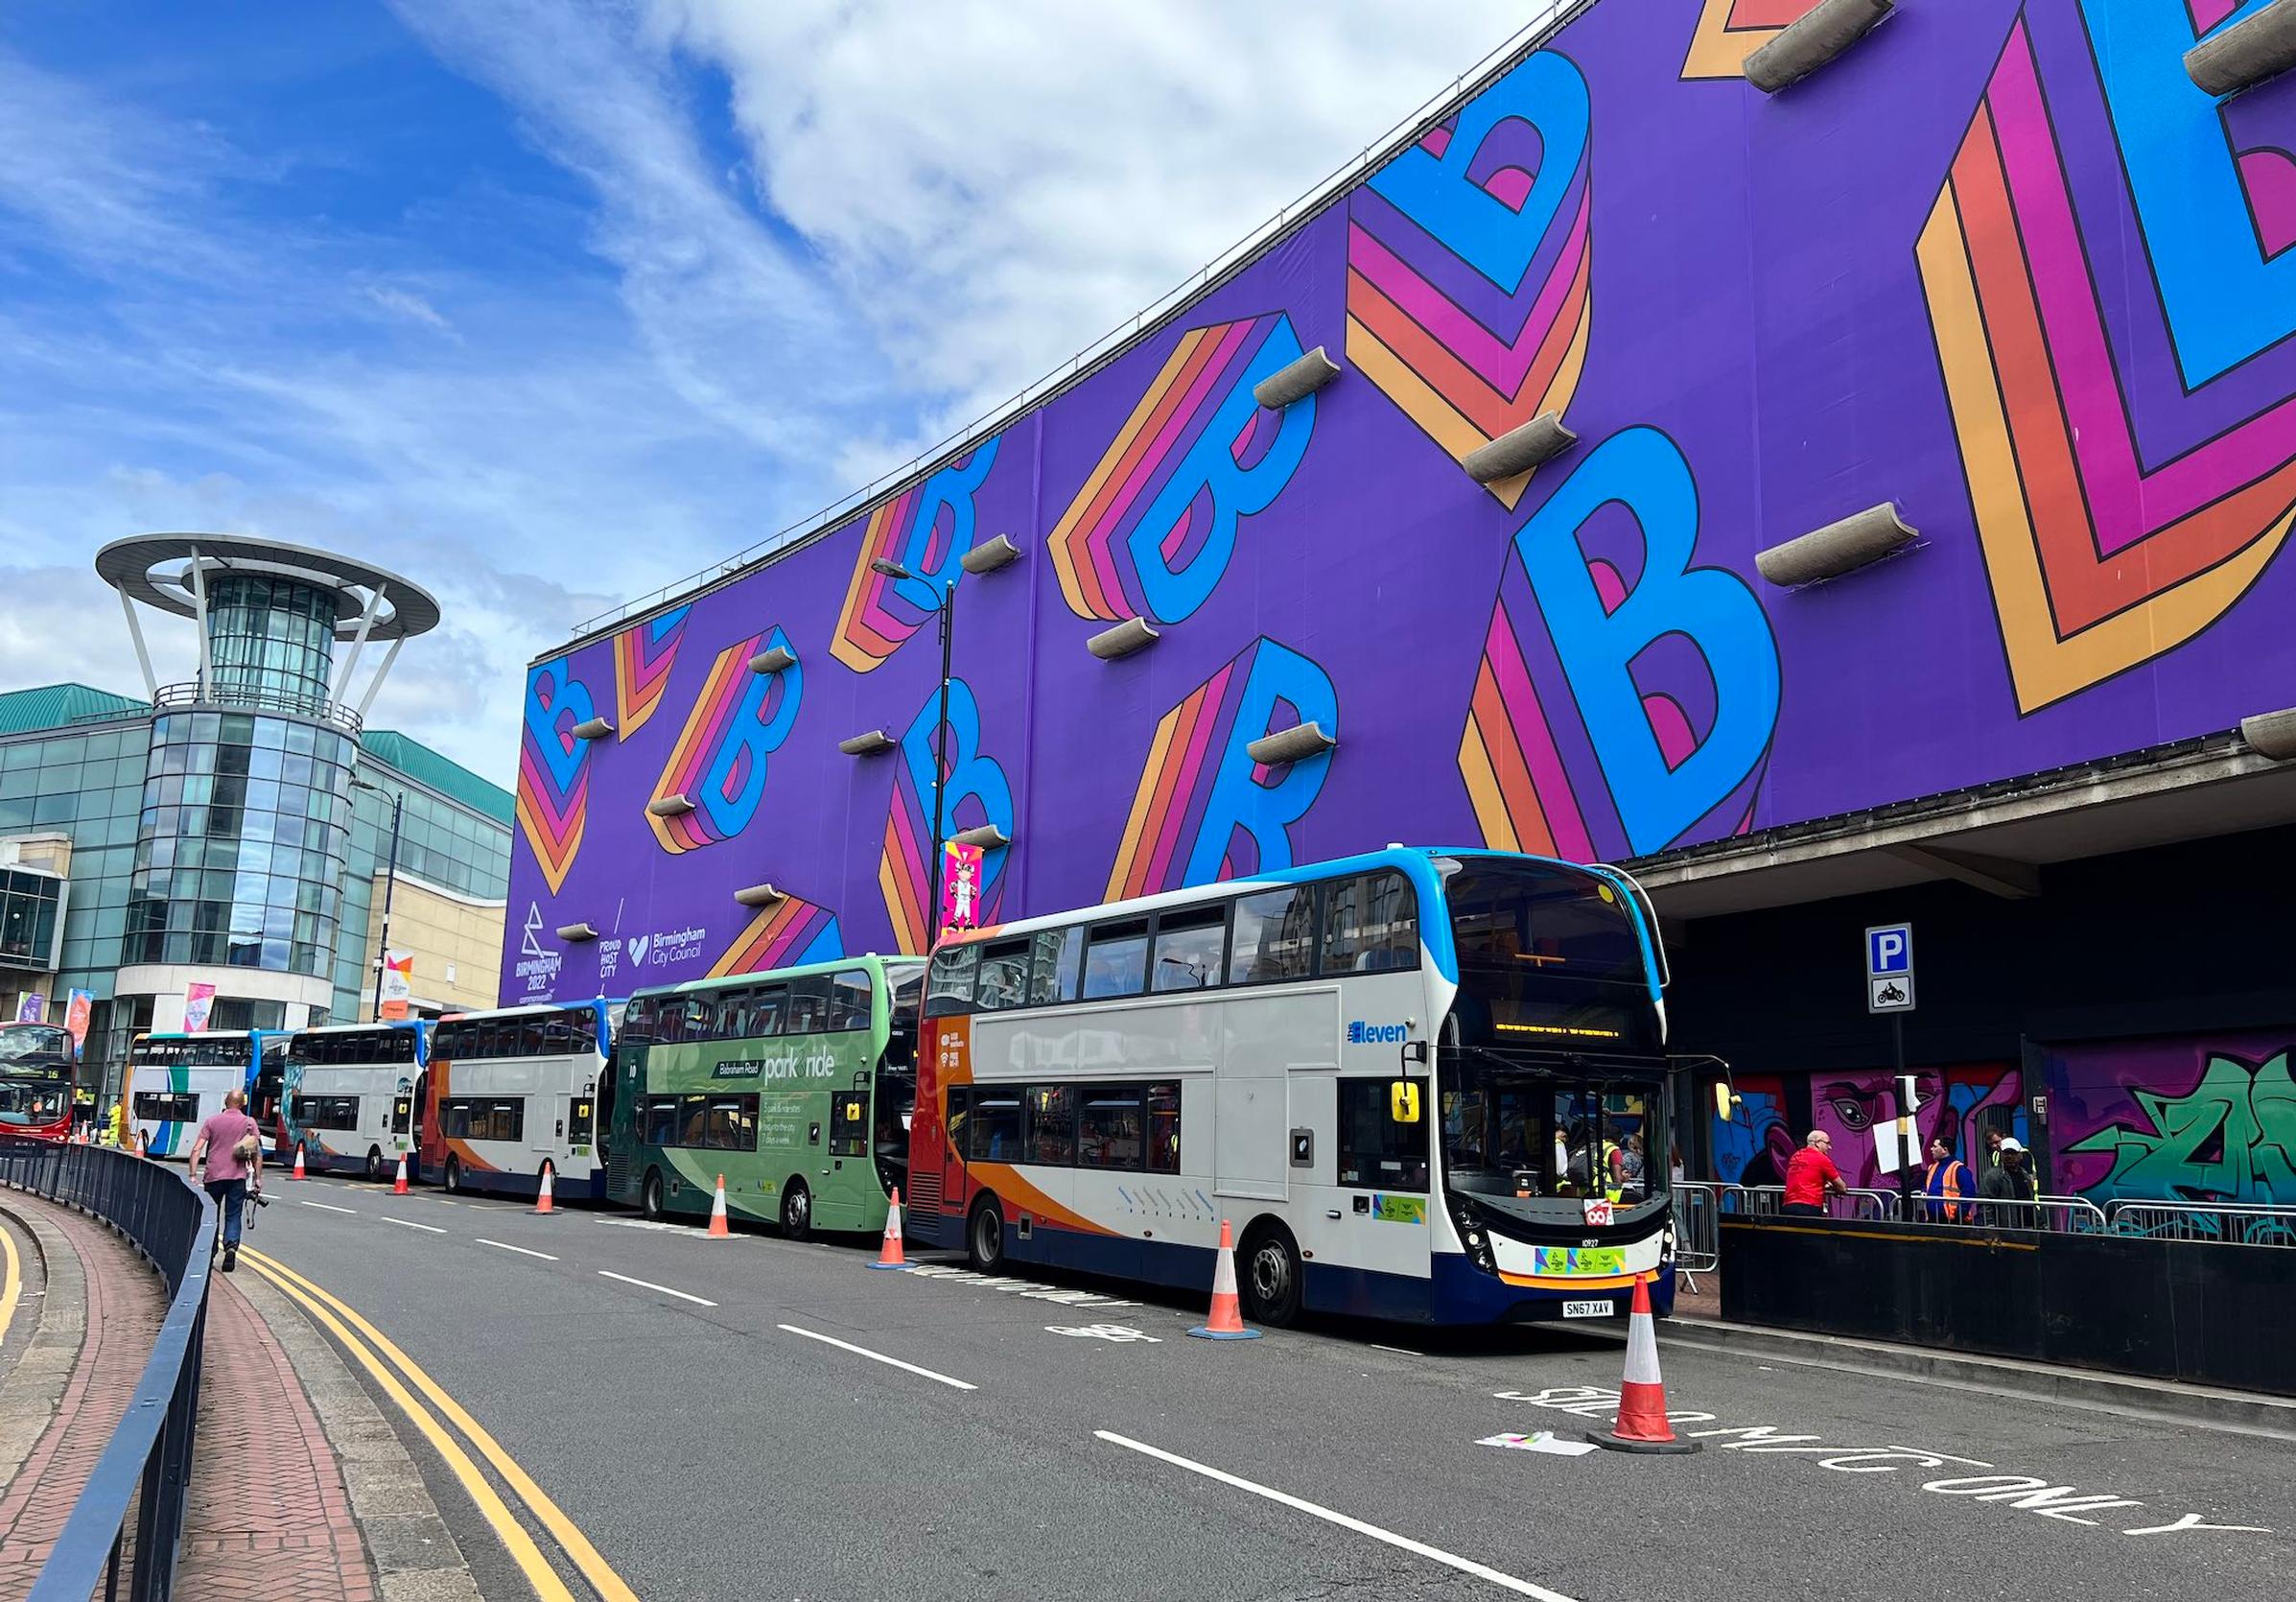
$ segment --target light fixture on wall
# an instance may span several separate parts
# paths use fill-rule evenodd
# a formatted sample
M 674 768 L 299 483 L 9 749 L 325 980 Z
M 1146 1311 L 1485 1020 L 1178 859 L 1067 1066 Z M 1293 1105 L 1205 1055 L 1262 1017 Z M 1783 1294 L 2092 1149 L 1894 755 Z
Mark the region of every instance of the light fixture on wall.
M 855 757 L 864 757 L 878 754 L 893 748 L 898 742 L 886 729 L 879 728 L 855 735 L 839 742 L 838 748 L 844 754 Z
M 996 823 L 988 823 L 957 832 L 951 838 L 952 843 L 991 850 L 1011 845 L 1011 837 Z
M 1253 387 L 1253 395 L 1259 406 L 1274 410 L 1280 410 L 1319 390 L 1343 371 L 1327 355 L 1325 347 L 1319 345 L 1260 381 Z
M 1131 654 L 1154 643 L 1160 637 L 1160 632 L 1140 617 L 1133 617 L 1091 636 L 1087 642 L 1089 652 L 1101 660 L 1114 660 Z
M 696 804 L 688 794 L 680 792 L 655 798 L 647 804 L 646 811 L 654 816 L 667 818 L 687 814 L 696 810 Z
M 1486 484 L 1525 473 L 1560 454 L 1576 441 L 1577 435 L 1563 425 L 1559 412 L 1545 412 L 1468 453 L 1463 464 L 1471 478 Z
M 602 715 L 597 715 L 574 725 L 571 732 L 575 738 L 588 742 L 592 742 L 610 737 L 615 733 L 614 724 Z
M 785 646 L 775 646 L 755 654 L 749 659 L 748 668 L 753 673 L 763 676 L 779 673 L 795 665 L 798 660 L 794 652 Z
M 1262 737 L 1250 742 L 1245 749 L 1248 757 L 1256 764 L 1269 766 L 1280 766 L 1311 758 L 1335 748 L 1336 739 L 1323 730 L 1319 723 L 1311 720 Z
M 1817 4 L 1747 59 L 1743 71 L 1747 82 L 1770 95 L 1811 74 L 1841 55 L 1894 11 L 1896 0 L 1818 0 Z
M 1008 535 L 998 534 L 968 550 L 960 558 L 960 565 L 966 573 L 977 576 L 996 571 L 1018 559 L 1021 554 L 1020 550 Z
M 2239 731 L 2244 742 L 2259 754 L 2274 761 L 2288 761 L 2296 758 L 2296 707 L 2244 718 L 2240 722 Z
M 2231 96 L 2296 66 L 2296 0 L 2278 0 L 2191 48 L 2182 59 L 2192 82 L 2206 93 L 2220 97 Z
M 598 931 L 589 922 L 576 922 L 557 927 L 555 932 L 558 939 L 568 943 L 580 943 L 594 940 L 598 937 Z
M 1893 503 L 1884 503 L 1759 553 L 1755 556 L 1756 569 L 1767 581 L 1784 588 L 1842 576 L 1899 551 L 1915 539 L 1918 531 L 1902 521 Z
M 737 903 L 746 907 L 761 907 L 777 904 L 785 899 L 787 894 L 770 883 L 762 883 L 736 889 L 733 898 Z

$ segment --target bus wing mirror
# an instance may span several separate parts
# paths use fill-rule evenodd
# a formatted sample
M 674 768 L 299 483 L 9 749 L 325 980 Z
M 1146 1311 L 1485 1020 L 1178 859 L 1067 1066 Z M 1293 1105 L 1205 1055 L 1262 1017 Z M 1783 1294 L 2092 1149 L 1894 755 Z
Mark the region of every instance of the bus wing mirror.
M 1729 1120 L 1733 1105 L 1737 1098 L 1728 1083 L 1719 1081 L 1714 1087 L 1716 1106 L 1718 1117 L 1725 1121 Z
M 1391 1114 L 1393 1121 L 1405 1124 L 1415 1124 L 1420 1121 L 1421 1114 L 1419 1086 L 1416 1082 L 1398 1081 L 1391 1086 Z

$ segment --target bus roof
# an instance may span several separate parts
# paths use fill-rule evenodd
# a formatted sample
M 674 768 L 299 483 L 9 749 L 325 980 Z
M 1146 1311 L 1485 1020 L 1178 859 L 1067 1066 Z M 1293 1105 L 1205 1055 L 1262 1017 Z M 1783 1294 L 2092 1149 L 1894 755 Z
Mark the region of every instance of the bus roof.
M 560 1001 L 527 1004 L 505 1008 L 479 1009 L 445 1014 L 439 1020 L 424 1022 L 439 1022 L 507 1018 L 553 1013 L 578 1009 L 604 1008 L 609 1004 L 607 999 L 601 997 Z
M 869 952 L 858 955 L 775 969 L 704 978 L 633 990 L 630 1001 L 674 994 L 687 995 L 794 977 L 806 977 L 857 967 L 876 967 L 887 969 L 923 965 L 927 958 L 898 954 L 888 955 Z
M 383 1029 L 401 1029 L 421 1027 L 432 1021 L 423 1019 L 375 1021 L 348 1024 L 307 1026 L 292 1031 L 295 1035 L 336 1034 Z

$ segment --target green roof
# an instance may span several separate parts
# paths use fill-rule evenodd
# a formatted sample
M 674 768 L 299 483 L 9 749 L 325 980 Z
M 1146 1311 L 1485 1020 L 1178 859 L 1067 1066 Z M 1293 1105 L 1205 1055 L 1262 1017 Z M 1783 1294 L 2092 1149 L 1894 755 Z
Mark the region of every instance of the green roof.
M 64 728 L 71 723 L 109 717 L 150 715 L 150 702 L 70 682 L 0 693 L 0 737 Z
M 404 734 L 387 730 L 367 730 L 360 742 L 364 752 L 406 776 L 508 826 L 515 818 L 515 803 L 512 794 Z

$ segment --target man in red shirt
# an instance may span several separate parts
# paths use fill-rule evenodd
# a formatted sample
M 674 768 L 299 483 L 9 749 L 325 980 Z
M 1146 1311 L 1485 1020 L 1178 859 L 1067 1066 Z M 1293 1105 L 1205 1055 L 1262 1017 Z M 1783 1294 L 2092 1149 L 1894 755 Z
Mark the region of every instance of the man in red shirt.
M 1805 1144 L 1790 1160 L 1786 1176 L 1783 1210 L 1786 1214 L 1799 1216 L 1822 1216 L 1827 1214 L 1829 1196 L 1846 1193 L 1847 1188 L 1830 1154 L 1831 1137 L 1823 1131 L 1812 1131 Z

